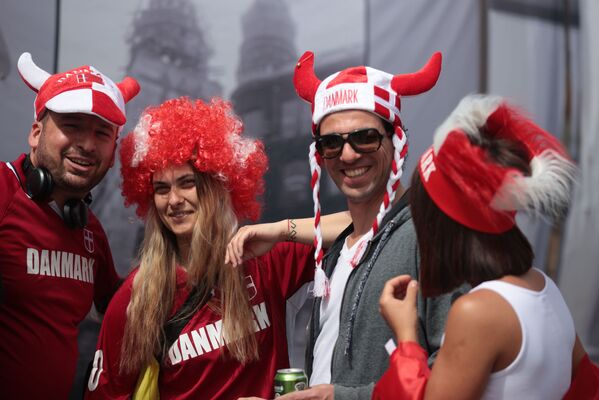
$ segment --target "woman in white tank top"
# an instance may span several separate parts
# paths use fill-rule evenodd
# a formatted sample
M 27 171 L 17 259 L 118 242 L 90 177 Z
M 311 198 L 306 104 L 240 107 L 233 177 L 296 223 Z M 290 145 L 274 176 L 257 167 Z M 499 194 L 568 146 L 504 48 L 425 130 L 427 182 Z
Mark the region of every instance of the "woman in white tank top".
M 561 399 L 567 393 L 575 373 L 585 353 L 576 336 L 573 320 L 557 287 L 544 273 L 532 266 L 534 256 L 530 244 L 515 223 L 515 212 L 522 209 L 558 215 L 567 208 L 574 166 L 558 141 L 501 99 L 494 97 L 470 96 L 465 98 L 451 115 L 436 131 L 433 146 L 424 153 L 412 178 L 411 195 L 412 213 L 419 241 L 421 257 L 420 286 L 423 296 L 435 296 L 468 282 L 473 288 L 469 293 L 456 300 L 449 312 L 443 344 L 431 371 L 426 364 L 426 353 L 418 346 L 416 305 L 418 284 L 407 276 L 400 276 L 388 282 L 381 297 L 381 312 L 394 331 L 399 345 L 392 355 L 389 369 L 376 386 L 373 398 L 380 399 Z

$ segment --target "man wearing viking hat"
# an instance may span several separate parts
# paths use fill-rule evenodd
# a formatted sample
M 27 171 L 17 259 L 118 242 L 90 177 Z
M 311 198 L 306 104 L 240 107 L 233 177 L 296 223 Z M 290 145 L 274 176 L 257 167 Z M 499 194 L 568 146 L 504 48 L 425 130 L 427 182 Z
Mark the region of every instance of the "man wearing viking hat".
M 315 203 L 315 254 L 316 268 L 313 294 L 316 298 L 312 312 L 306 356 L 306 367 L 311 389 L 295 393 L 292 398 L 369 399 L 375 382 L 381 377 L 388 365 L 389 356 L 385 346 L 394 336 L 378 313 L 378 301 L 385 281 L 402 273 L 418 277 L 419 258 L 416 237 L 407 201 L 408 197 L 400 182 L 400 178 L 408 147 L 407 140 L 400 116 L 400 97 L 420 94 L 432 88 L 438 79 L 441 66 L 441 54 L 436 52 L 422 69 L 415 73 L 395 76 L 369 67 L 352 67 L 336 73 L 321 81 L 314 75 L 314 54 L 307 51 L 296 64 L 294 83 L 299 96 L 311 104 L 313 142 L 310 148 L 313 196 Z M 345 197 L 353 223 L 338 238 L 325 255 L 322 249 L 320 220 L 319 183 L 323 163 L 328 173 Z M 430 363 L 439 347 L 451 299 L 460 293 L 456 293 L 437 298 L 418 301 L 419 343 L 431 354 Z M 260 239 L 260 227 L 253 233 L 243 232 L 248 239 L 246 244 Z
M 13 161 L 0 163 L 0 279 L 3 289 L 0 305 L 0 392 L 3 398 L 11 399 L 68 398 L 76 369 L 78 324 L 84 319 L 93 304 L 102 312 L 120 281 L 115 270 L 107 239 L 98 219 L 88 210 L 91 189 L 99 183 L 113 163 L 118 134 L 126 122 L 125 104 L 139 92 L 139 84 L 130 77 L 117 84 L 91 66 L 82 66 L 52 76 L 35 65 L 29 53 L 23 53 L 18 62 L 18 70 L 25 83 L 37 93 L 34 103 L 34 119 L 28 137 L 30 154 L 23 154 Z

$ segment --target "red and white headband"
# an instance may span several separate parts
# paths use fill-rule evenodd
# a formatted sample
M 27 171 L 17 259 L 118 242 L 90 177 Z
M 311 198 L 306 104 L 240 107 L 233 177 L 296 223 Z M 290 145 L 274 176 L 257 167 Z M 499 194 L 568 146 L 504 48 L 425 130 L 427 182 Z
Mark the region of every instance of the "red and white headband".
M 400 117 L 401 102 L 400 97 L 420 94 L 429 90 L 436 84 L 441 68 L 442 53 L 435 53 L 420 71 L 409 74 L 394 75 L 366 66 L 351 67 L 333 74 L 321 82 L 314 73 L 314 54 L 308 51 L 302 55 L 296 65 L 294 76 L 294 85 L 299 96 L 311 104 L 312 110 L 312 134 L 315 135 L 323 118 L 332 113 L 347 110 L 361 110 L 372 113 L 391 123 L 394 128 L 392 139 L 394 150 L 393 161 L 385 195 L 371 230 L 373 235 L 377 232 L 384 217 L 392 206 L 399 183 L 407 150 L 407 138 L 403 130 Z M 315 251 L 316 269 L 313 294 L 318 297 L 327 296 L 329 291 L 328 282 L 322 268 L 323 251 L 320 224 L 319 184 L 321 172 L 321 160 L 312 142 L 309 156 L 311 169 L 315 219 Z M 355 258 L 360 259 L 360 251 Z
M 97 116 L 116 126 L 122 127 L 126 124 L 125 104 L 139 93 L 140 87 L 135 79 L 127 77 L 117 84 L 92 66 L 83 66 L 52 75 L 38 67 L 33 61 L 29 53 L 23 53 L 18 60 L 18 70 L 24 82 L 37 94 L 34 104 L 34 116 L 36 120 L 40 119 L 46 109 L 59 113 L 83 113 Z
M 515 226 L 515 211 L 524 210 L 554 214 L 561 212 L 568 204 L 575 168 L 558 140 L 499 97 L 473 95 L 464 98 L 448 118 L 435 132 L 433 144 L 420 158 L 419 171 L 422 182 L 431 199 L 444 213 L 457 222 L 476 231 L 495 234 L 503 233 Z M 481 129 L 488 135 L 518 143 L 526 153 L 532 175 L 526 176 L 517 169 L 499 165 L 492 161 L 484 149 L 471 142 L 478 142 L 481 137 Z

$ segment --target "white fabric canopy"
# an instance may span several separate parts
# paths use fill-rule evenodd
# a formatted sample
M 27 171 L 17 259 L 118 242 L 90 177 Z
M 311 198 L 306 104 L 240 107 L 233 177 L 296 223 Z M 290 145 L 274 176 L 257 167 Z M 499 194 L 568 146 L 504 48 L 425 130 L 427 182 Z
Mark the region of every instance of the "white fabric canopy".
M 581 101 L 580 124 L 580 153 L 579 158 L 580 180 L 574 191 L 574 201 L 571 209 L 566 231 L 565 244 L 562 256 L 562 266 L 559 284 L 572 313 L 580 337 L 589 353 L 595 362 L 599 362 L 599 159 L 597 155 L 599 151 L 599 27 L 596 22 L 599 18 L 599 3 L 595 0 L 580 0 L 581 35 L 580 46 Z
M 443 55 L 442 71 L 437 84 L 431 91 L 414 97 L 402 97 L 401 119 L 407 128 L 409 149 L 406 166 L 402 178 L 402 183 L 408 187 L 412 172 L 419 157 L 431 143 L 434 130 L 454 108 L 462 97 L 470 93 L 478 91 L 480 31 L 478 0 L 464 0 L 459 2 L 459 8 L 454 1 L 423 0 L 418 2 L 410 1 L 395 1 L 374 0 L 369 1 L 369 38 L 367 51 L 368 57 L 367 64 L 390 73 L 409 73 L 419 70 L 435 51 L 441 51 Z

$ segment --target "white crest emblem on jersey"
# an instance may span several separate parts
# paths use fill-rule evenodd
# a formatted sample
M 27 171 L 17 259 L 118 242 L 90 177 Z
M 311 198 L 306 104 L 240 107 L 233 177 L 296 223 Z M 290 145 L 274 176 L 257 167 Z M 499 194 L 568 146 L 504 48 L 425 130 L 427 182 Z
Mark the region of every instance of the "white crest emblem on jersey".
M 251 300 L 256 297 L 257 293 L 257 289 L 255 284 L 251 275 L 248 275 L 244 277 L 245 284 L 246 282 L 246 287 L 250 296 L 249 300 Z
M 84 242 L 85 249 L 90 253 L 94 253 L 94 247 L 93 232 L 89 230 L 84 228 L 83 230 Z

